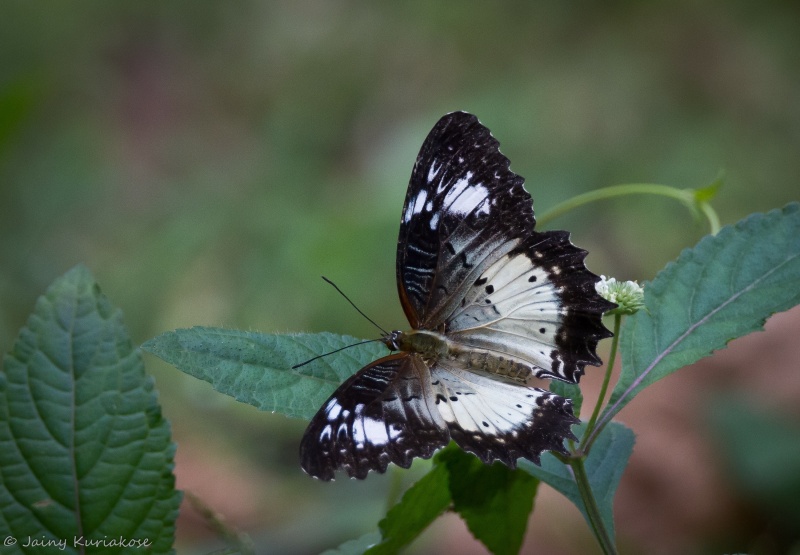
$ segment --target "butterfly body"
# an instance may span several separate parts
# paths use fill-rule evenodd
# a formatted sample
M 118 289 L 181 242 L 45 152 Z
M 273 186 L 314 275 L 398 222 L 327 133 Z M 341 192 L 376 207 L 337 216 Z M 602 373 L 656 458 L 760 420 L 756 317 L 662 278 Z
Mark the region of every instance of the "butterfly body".
M 405 331 L 394 331 L 382 340 L 389 349 L 395 351 L 400 351 L 419 354 L 428 366 L 432 366 L 442 360 L 447 360 L 452 364 L 470 370 L 484 372 L 523 383 L 527 382 L 532 375 L 531 367 L 523 361 L 517 360 L 501 354 L 497 354 L 485 349 L 467 347 L 448 338 L 447 335 L 427 330 L 412 330 Z
M 598 278 L 583 265 L 586 252 L 574 246 L 565 231 L 536 232 L 531 198 L 486 127 L 470 114 L 456 111 L 441 118 L 425 140 L 413 169 L 401 218 L 397 252 L 397 290 L 411 330 L 388 333 L 382 340 L 393 353 L 368 365 L 343 383 L 313 418 L 301 442 L 301 465 L 311 476 L 330 481 L 338 468 L 355 478 L 365 478 L 369 471 L 384 472 L 390 462 L 407 468 L 415 457 L 428 458 L 452 440 L 487 463 L 498 460 L 512 467 L 522 456 L 536 463 L 545 449 L 565 453 L 563 440 L 576 439 L 569 428 L 579 420 L 573 415 L 571 401 L 526 383 L 531 376 L 577 383 L 586 365 L 598 366 L 601 362 L 595 351 L 598 340 L 611 335 L 601 322 L 602 313 L 616 306 L 597 295 L 594 285 Z

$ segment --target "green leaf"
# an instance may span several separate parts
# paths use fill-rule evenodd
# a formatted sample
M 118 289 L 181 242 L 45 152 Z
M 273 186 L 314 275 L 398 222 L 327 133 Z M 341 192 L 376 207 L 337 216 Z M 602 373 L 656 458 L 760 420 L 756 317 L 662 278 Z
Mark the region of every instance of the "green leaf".
M 407 490 L 398 504 L 393 507 L 379 524 L 382 537 L 382 541 L 365 552 L 370 555 L 393 554 L 412 541 L 428 526 L 450 506 L 451 501 L 448 470 L 444 464 L 438 464 L 427 474 Z
M 622 424 L 612 422 L 599 435 L 585 461 L 585 469 L 603 521 L 612 538 L 614 537 L 613 500 L 623 472 L 631 455 L 635 439 L 633 432 Z M 540 480 L 546 483 L 564 495 L 578 507 L 588 522 L 588 515 L 569 466 L 561 462 L 550 453 L 544 453 L 541 459 L 541 468 L 526 460 L 519 460 L 519 466 Z M 585 430 L 585 424 L 572 428 L 576 435 L 581 436 Z
M 725 175 L 723 171 L 720 171 L 717 177 L 708 185 L 694 191 L 694 198 L 697 203 L 703 203 L 708 202 L 715 198 L 723 184 Z
M 511 469 L 498 462 L 491 465 L 484 464 L 476 457 L 458 448 L 448 448 L 437 454 L 437 460 L 447 465 L 449 472 L 449 485 L 455 511 L 459 513 L 474 536 L 496 555 L 513 555 L 519 552 L 524 538 L 529 516 L 531 512 L 539 481 L 522 469 Z
M 733 339 L 763 328 L 763 324 L 770 315 L 790 308 L 800 301 L 800 205 L 794 202 L 781 210 L 749 216 L 735 225 L 725 227 L 715 236 L 707 236 L 694 248 L 685 250 L 675 262 L 669 264 L 645 289 L 646 309 L 625 320 L 621 335 L 622 374 L 600 421 L 607 422 L 645 387 L 685 366 L 689 365 L 723 347 Z
M 164 333 L 146 342 L 143 348 L 186 373 L 208 382 L 218 391 L 263 410 L 279 412 L 287 416 L 310 419 L 339 385 L 348 377 L 367 364 L 388 353 L 387 349 L 378 342 L 356 346 L 293 370 L 291 366 L 301 363 L 315 356 L 359 342 L 356 338 L 328 333 L 308 334 L 265 334 L 217 328 L 194 327 Z
M 324 551 L 321 555 L 361 555 L 371 547 L 377 544 L 381 541 L 381 535 L 377 532 L 370 532 L 356 539 L 345 542 L 336 548 Z
M 149 553 L 170 553 L 174 535 L 174 525 L 181 496 L 174 488 L 173 463 L 174 450 L 167 421 L 162 418 L 151 378 L 146 378 L 140 354 L 132 348 L 120 312 L 101 294 L 89 271 L 80 265 L 54 282 L 38 303 L 5 361 L 0 378 L 0 536 L 17 540 L 16 547 L 6 547 L 3 553 L 22 553 L 20 545 L 30 538 L 52 541 L 65 541 L 64 553 L 143 553 L 144 548 L 133 545 L 126 549 L 107 543 L 112 540 L 133 542 L 146 540 L 151 546 Z M 98 546 L 77 547 L 73 538 L 100 541 Z

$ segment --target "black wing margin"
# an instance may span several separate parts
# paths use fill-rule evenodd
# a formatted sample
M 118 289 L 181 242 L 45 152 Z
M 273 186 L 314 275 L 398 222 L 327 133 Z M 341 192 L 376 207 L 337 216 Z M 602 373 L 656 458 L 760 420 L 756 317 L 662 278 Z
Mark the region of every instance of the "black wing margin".
M 326 402 L 311 421 L 301 441 L 300 451 L 302 468 L 311 476 L 327 481 L 333 479 L 336 469 L 342 469 L 352 478 L 364 479 L 370 470 L 380 473 L 384 473 L 390 461 L 407 469 L 415 457 L 430 458 L 436 450 L 447 444 L 450 438 L 447 426 L 436 408 L 430 382 L 430 371 L 419 356 L 407 353 L 399 353 L 382 358 L 366 366 L 342 384 Z
M 618 305 L 602 298 L 595 288 L 599 277 L 587 269 L 584 261 L 588 252 L 572 244 L 567 231 L 549 231 L 536 234 L 537 239 L 527 241 L 519 249 L 528 256 L 537 260 L 547 273 L 550 281 L 558 292 L 562 307 L 560 324 L 555 333 L 556 350 L 551 353 L 551 365 L 537 376 L 556 379 L 578 384 L 586 365 L 599 366 L 603 363 L 596 353 L 598 341 L 614 336 L 603 324 L 602 315 Z
M 464 295 L 474 279 L 478 267 L 504 255 L 518 243 L 520 238 L 532 232 L 535 223 L 531 197 L 523 187 L 524 179 L 509 169 L 509 161 L 499 150 L 499 143 L 474 115 L 463 112 L 453 112 L 441 118 L 424 141 L 412 172 L 402 216 L 397 250 L 397 277 L 399 294 L 407 317 L 413 328 L 436 329 L 442 325 L 450 303 Z

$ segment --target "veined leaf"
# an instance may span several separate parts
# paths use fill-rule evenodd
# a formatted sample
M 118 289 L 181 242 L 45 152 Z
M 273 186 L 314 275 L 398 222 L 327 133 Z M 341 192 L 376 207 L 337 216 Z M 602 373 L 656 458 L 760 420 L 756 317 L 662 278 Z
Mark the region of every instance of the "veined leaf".
M 347 378 L 367 364 L 388 353 L 387 349 L 378 342 L 356 346 L 293 370 L 292 366 L 315 356 L 358 342 L 356 338 L 328 333 L 308 334 L 265 334 L 217 328 L 193 327 L 164 333 L 146 342 L 141 347 L 190 375 L 208 382 L 218 391 L 264 410 L 279 412 L 287 416 L 310 419 L 339 385 Z
M 622 373 L 600 422 L 607 422 L 645 387 L 683 367 L 689 365 L 723 347 L 733 339 L 761 329 L 768 316 L 800 304 L 800 203 L 791 203 L 781 210 L 749 216 L 735 225 L 725 227 L 715 236 L 708 236 L 691 249 L 687 249 L 644 288 L 646 309 L 625 320 L 621 334 L 620 347 L 622 359 Z
M 30 552 L 99 553 L 170 553 L 181 494 L 174 489 L 173 462 L 174 446 L 170 441 L 169 424 L 162 418 L 151 378 L 146 379 L 140 354 L 132 348 L 120 314 L 99 291 L 89 271 L 80 265 L 57 280 L 37 302 L 34 311 L 5 360 L 0 377 L 0 536 L 17 540 L 14 547 L 7 543 L 3 553 L 23 552 L 21 545 L 35 539 L 44 542 L 64 542 L 63 547 L 44 547 Z
M 395 554 L 403 547 L 412 541 L 450 506 L 451 501 L 448 470 L 445 464 L 435 464 L 429 472 L 406 491 L 399 503 L 389 510 L 386 516 L 379 524 L 382 537 L 381 542 L 367 550 L 365 554 L 372 555 Z
M 521 468 L 511 469 L 499 462 L 489 465 L 482 463 L 477 457 L 458 448 L 451 447 L 437 454 L 437 462 L 446 464 L 449 471 L 449 485 L 455 511 L 460 514 L 475 538 L 483 543 L 494 555 L 514 555 L 518 553 L 524 540 L 528 519 L 532 510 L 539 481 Z
M 635 439 L 633 432 L 622 424 L 612 422 L 601 433 L 593 445 L 591 451 L 584 464 L 589 483 L 593 492 L 603 521 L 612 538 L 614 538 L 613 500 L 623 472 L 631 455 Z M 571 468 L 557 459 L 550 453 L 544 453 L 541 458 L 541 466 L 537 466 L 526 460 L 520 459 L 519 466 L 540 480 L 546 483 L 564 495 L 578 507 L 588 522 L 588 516 L 575 481 Z M 580 437 L 585 429 L 585 423 L 572 429 Z

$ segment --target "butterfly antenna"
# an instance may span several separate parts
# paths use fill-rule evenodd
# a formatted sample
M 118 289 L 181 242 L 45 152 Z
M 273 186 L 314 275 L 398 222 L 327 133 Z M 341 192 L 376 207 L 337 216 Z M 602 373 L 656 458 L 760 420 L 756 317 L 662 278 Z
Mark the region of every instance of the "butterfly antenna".
M 324 276 L 321 276 L 323 280 L 333 286 L 353 307 L 365 318 L 381 331 L 385 336 L 390 334 L 369 317 L 355 305 L 351 299 L 333 282 Z
M 310 359 L 298 364 L 291 367 L 293 370 L 308 364 L 316 360 L 321 358 L 341 351 L 355 346 L 377 341 L 381 341 L 383 339 L 379 338 L 378 339 L 374 339 L 362 341 L 357 343 L 345 346 L 323 354 L 314 357 Z

